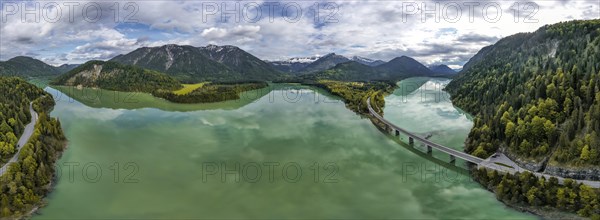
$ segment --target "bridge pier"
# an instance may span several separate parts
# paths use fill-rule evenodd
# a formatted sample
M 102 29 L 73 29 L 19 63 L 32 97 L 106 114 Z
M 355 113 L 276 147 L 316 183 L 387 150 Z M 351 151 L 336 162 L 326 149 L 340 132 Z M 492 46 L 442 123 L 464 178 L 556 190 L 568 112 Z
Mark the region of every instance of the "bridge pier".
M 397 129 L 395 132 L 395 136 L 399 136 L 400 134 L 400 133 Z
M 450 163 L 454 164 L 455 163 L 455 159 L 456 160 L 454 155 L 450 155 Z
M 409 143 L 410 145 L 414 145 L 414 139 L 411 137 L 409 137 Z
M 432 147 L 431 146 L 427 145 L 427 154 L 432 154 Z

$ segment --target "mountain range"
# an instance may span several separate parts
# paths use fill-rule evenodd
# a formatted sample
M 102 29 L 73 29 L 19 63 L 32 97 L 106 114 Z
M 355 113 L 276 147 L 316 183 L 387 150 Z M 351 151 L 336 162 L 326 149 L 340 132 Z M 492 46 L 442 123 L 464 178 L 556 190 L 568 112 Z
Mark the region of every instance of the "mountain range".
M 157 47 L 143 47 L 126 54 L 119 55 L 109 60 L 111 62 L 134 66 L 163 73 L 183 83 L 195 83 L 207 81 L 218 82 L 234 82 L 267 81 L 291 79 L 298 77 L 304 79 L 328 79 L 365 81 L 370 80 L 396 80 L 412 76 L 436 76 L 451 75 L 455 72 L 444 65 L 436 66 L 430 69 L 412 58 L 405 56 L 395 58 L 387 62 L 356 56 L 349 58 L 333 53 L 321 56 L 294 58 L 283 61 L 264 61 L 237 47 L 228 45 L 224 46 L 210 45 L 199 47 L 169 44 Z M 55 67 L 33 58 L 20 56 L 0 63 L 0 75 L 14 75 L 30 77 L 35 76 L 56 76 L 77 69 L 78 65 L 70 64 Z
M 434 72 L 419 62 L 407 56 L 402 56 L 393 59 L 388 62 L 375 66 L 366 65 L 360 62 L 354 61 L 350 61 L 337 64 L 332 68 L 314 73 L 307 74 L 301 77 L 305 79 L 311 79 L 315 80 L 322 79 L 338 80 L 343 81 L 358 81 L 381 80 L 387 80 L 394 81 L 413 76 L 437 76 Z
M 304 68 L 311 63 L 312 63 L 321 58 L 321 56 L 314 56 L 310 57 L 299 57 L 291 58 L 286 60 L 278 61 L 268 61 L 268 63 L 274 67 L 276 69 L 282 72 L 288 73 L 297 74 L 301 73 Z
M 354 56 L 350 58 L 340 55 L 332 53 L 322 56 L 302 57 L 292 58 L 282 61 L 271 61 L 269 62 L 273 67 L 282 72 L 298 74 L 308 73 L 326 70 L 335 66 L 338 64 L 351 61 L 355 61 L 365 65 L 372 66 L 376 66 L 385 63 L 384 61 L 371 59 L 358 56 Z
M 385 63 L 385 61 L 380 60 L 376 60 L 368 58 L 358 56 L 354 56 L 350 59 L 353 61 L 355 61 L 365 65 L 372 66 L 377 66 Z
M 338 64 L 350 61 L 351 60 L 341 55 L 338 55 L 334 53 L 330 53 L 309 64 L 304 68 L 301 70 L 304 72 L 314 72 L 326 70 L 335 66 Z

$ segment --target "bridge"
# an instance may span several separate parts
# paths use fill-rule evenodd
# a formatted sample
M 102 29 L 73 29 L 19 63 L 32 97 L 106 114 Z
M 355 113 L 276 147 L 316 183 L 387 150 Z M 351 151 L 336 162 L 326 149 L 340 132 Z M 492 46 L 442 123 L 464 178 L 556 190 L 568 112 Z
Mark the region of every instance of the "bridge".
M 415 140 L 419 141 L 427 146 L 427 152 L 430 153 L 432 152 L 432 147 L 447 154 L 450 155 L 450 162 L 454 162 L 456 157 L 472 163 L 477 164 L 483 163 L 484 159 L 473 156 L 464 152 L 453 149 L 431 141 L 410 132 L 393 124 L 385 119 L 376 112 L 373 109 L 370 103 L 370 96 L 367 100 L 368 109 L 371 115 L 375 117 L 386 125 L 387 129 L 393 132 L 395 131 L 395 135 L 399 136 L 401 132 L 409 137 L 409 144 L 413 145 Z
M 558 179 L 558 182 L 562 184 L 567 178 L 537 172 L 533 172 L 522 168 L 517 164 L 501 153 L 496 153 L 496 155 L 486 159 L 476 157 L 461 151 L 456 150 L 434 142 L 410 132 L 397 126 L 385 119 L 372 108 L 369 97 L 367 100 L 367 106 L 370 114 L 386 125 L 386 131 L 394 133 L 396 137 L 402 133 L 408 136 L 410 145 L 414 145 L 414 141 L 416 140 L 426 145 L 428 154 L 432 154 L 432 149 L 434 148 L 447 154 L 450 156 L 450 163 L 455 163 L 455 158 L 457 157 L 468 162 L 475 164 L 478 168 L 482 167 L 504 173 L 514 174 L 518 172 L 530 172 L 538 177 L 544 177 L 547 179 L 554 177 Z M 595 188 L 600 188 L 600 181 L 582 180 L 573 180 L 574 182 L 583 184 Z

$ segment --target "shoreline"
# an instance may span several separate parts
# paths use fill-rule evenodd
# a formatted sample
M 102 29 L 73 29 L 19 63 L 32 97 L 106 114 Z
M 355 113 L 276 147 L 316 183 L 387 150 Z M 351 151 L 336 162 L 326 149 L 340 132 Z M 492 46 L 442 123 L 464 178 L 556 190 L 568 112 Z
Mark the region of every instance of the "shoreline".
M 30 219 L 33 215 L 38 215 L 41 208 L 43 208 L 48 205 L 47 200 L 46 200 L 48 196 L 49 195 L 53 192 L 58 181 L 57 175 L 56 174 L 56 170 L 55 170 L 50 181 L 45 187 L 47 191 L 44 196 L 40 199 L 39 203 L 33 206 L 31 210 L 22 216 L 17 219 Z M 61 151 L 59 155 L 58 154 L 56 160 L 53 165 L 53 166 L 57 166 L 56 165 L 61 158 L 64 153 L 68 148 L 68 140 L 64 142 L 63 147 L 63 151 Z

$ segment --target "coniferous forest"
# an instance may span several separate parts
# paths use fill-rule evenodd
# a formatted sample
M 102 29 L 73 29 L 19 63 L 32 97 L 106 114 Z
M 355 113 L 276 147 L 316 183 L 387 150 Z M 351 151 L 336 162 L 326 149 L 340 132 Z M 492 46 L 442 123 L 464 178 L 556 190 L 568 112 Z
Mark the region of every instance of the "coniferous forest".
M 600 19 L 587 21 L 571 21 L 542 27 L 535 32 L 518 34 L 502 39 L 494 45 L 484 48 L 467 63 L 463 72 L 445 88 L 451 93 L 453 103 L 475 115 L 474 124 L 466 142 L 465 151 L 482 158 L 486 158 L 499 151 L 503 151 L 517 162 L 541 172 L 556 167 L 573 171 L 566 175 L 558 173 L 566 177 L 599 180 L 594 172 L 600 169 L 600 57 Z M 474 177 L 487 188 L 495 192 L 498 199 L 509 204 L 536 210 L 547 209 L 564 211 L 595 219 L 600 219 L 600 191 L 567 179 L 563 184 L 559 184 L 556 178 L 548 179 L 537 177 L 529 172 L 513 174 L 502 174 L 484 169 L 474 170 Z M 593 172 L 581 172 L 581 169 Z
M 545 26 L 535 32 L 518 34 L 502 39 L 494 45 L 483 49 L 465 65 L 465 70 L 445 88 L 452 94 L 453 103 L 475 115 L 474 125 L 466 144 L 466 151 L 480 157 L 485 158 L 497 151 L 504 150 L 515 157 L 527 161 L 567 167 L 586 167 L 599 168 L 600 162 L 600 96 L 600 20 L 566 22 Z
M 34 110 L 38 113 L 39 117 L 31 137 L 21 150 L 17 162 L 10 164 L 6 173 L 0 177 L 0 189 L 1 193 L 0 200 L 0 217 L 27 215 L 29 211 L 40 205 L 44 196 L 49 192 L 54 173 L 54 163 L 64 149 L 66 141 L 58 120 L 49 116 L 50 112 L 55 104 L 52 96 L 41 89 L 19 78 L 7 77 L 0 77 L 1 108 L 0 117 L 1 126 L 0 143 L 2 147 L 1 151 L 3 163 L 13 156 L 16 151 L 16 142 L 23 131 L 24 125 L 29 123 L 32 117 L 29 111 L 29 103 L 31 102 Z

